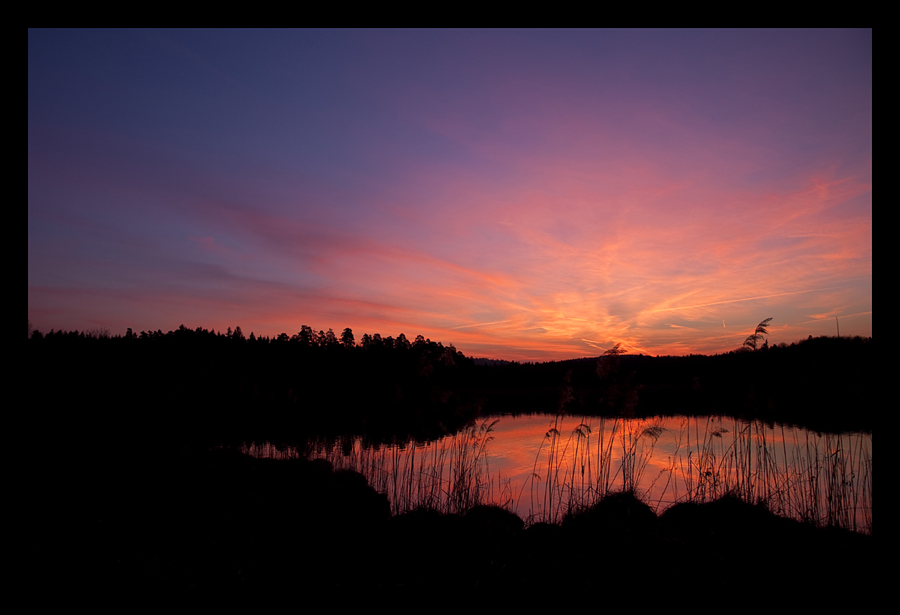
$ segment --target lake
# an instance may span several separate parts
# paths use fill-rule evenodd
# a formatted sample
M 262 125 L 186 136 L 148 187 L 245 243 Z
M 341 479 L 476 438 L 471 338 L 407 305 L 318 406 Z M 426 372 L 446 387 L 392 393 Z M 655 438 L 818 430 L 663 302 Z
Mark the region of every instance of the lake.
M 359 436 L 319 442 L 304 451 L 256 443 L 243 446 L 247 454 L 269 457 L 302 456 L 326 458 L 338 469 L 352 469 L 363 473 L 375 489 L 388 494 L 394 514 L 420 506 L 431 506 L 447 512 L 462 512 L 477 503 L 493 503 L 508 507 L 528 522 L 559 522 L 568 510 L 587 506 L 609 492 L 632 488 L 659 512 L 679 501 L 709 501 L 731 491 L 753 501 L 764 500 L 774 512 L 785 516 L 867 532 L 872 524 L 872 434 L 859 432 L 836 434 L 820 433 L 792 426 L 717 417 L 658 417 L 646 419 L 623 419 L 539 414 L 493 417 L 460 433 L 430 442 L 367 446 Z

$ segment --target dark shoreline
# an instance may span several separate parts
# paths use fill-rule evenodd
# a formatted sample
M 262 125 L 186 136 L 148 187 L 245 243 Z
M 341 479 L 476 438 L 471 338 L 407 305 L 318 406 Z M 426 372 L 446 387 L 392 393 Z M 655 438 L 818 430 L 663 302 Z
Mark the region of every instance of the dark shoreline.
M 74 431 L 90 439 L 139 436 L 147 444 L 206 447 L 242 441 L 300 442 L 322 436 L 362 435 L 372 442 L 435 439 L 454 432 L 480 418 L 507 414 L 556 413 L 590 416 L 722 416 L 796 425 L 820 432 L 872 431 L 879 406 L 875 399 L 875 349 L 871 338 L 812 338 L 787 346 L 710 356 L 659 357 L 623 355 L 534 364 L 477 365 L 452 347 L 425 340 L 393 346 L 315 346 L 289 341 L 235 339 L 204 331 L 180 330 L 146 337 L 96 339 L 75 332 L 51 334 L 27 341 L 27 383 L 34 412 L 24 418 L 35 432 Z M 59 410 L 75 404 L 86 405 L 74 415 Z
M 536 523 L 526 528 L 522 519 L 496 506 L 477 506 L 462 516 L 423 510 L 391 517 L 387 498 L 371 489 L 359 473 L 334 470 L 324 461 L 258 459 L 221 449 L 168 462 L 158 458 L 153 467 L 114 478 L 121 481 L 82 493 L 82 507 L 51 516 L 56 531 L 31 543 L 31 554 L 43 575 L 61 574 L 88 594 L 193 593 L 199 595 L 259 595 L 306 590 L 357 593 L 412 590 L 527 591 L 536 584 L 592 586 L 599 581 L 639 592 L 646 574 L 661 562 L 688 576 L 663 582 L 674 587 L 694 574 L 744 577 L 771 570 L 781 562 L 790 567 L 791 581 L 810 591 L 829 591 L 834 580 L 821 572 L 820 562 L 838 562 L 842 583 L 867 585 L 874 570 L 874 537 L 833 528 L 820 528 L 775 516 L 763 507 L 728 497 L 708 504 L 677 504 L 659 516 L 631 494 L 612 494 L 590 509 L 567 517 L 559 524 Z

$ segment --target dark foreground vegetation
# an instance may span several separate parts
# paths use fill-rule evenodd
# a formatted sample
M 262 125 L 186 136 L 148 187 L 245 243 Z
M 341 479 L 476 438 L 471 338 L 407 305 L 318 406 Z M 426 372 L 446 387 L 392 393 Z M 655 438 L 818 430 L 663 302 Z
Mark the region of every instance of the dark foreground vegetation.
M 679 504 L 658 517 L 631 495 L 614 495 L 556 525 L 531 525 L 501 509 L 479 506 L 460 516 L 421 510 L 391 517 L 389 503 L 354 472 L 336 472 L 324 461 L 254 459 L 228 450 L 248 441 L 301 443 L 315 437 L 356 433 L 378 442 L 426 439 L 454 432 L 489 412 L 562 412 L 632 416 L 662 414 L 719 414 L 790 422 L 822 430 L 872 429 L 874 351 L 870 339 L 818 338 L 791 345 L 710 357 L 617 356 L 542 364 L 479 365 L 452 347 L 420 338 L 365 336 L 358 344 L 348 329 L 339 337 L 309 329 L 272 339 L 180 327 L 177 331 L 112 336 L 74 332 L 33 333 L 28 340 L 22 434 L 31 445 L 16 469 L 26 530 L 26 571 L 35 588 L 71 582 L 92 596 L 154 591 L 233 592 L 311 589 L 328 592 L 499 589 L 569 588 L 573 591 L 610 585 L 632 600 L 649 586 L 694 594 L 736 579 L 784 579 L 807 595 L 832 589 L 835 579 L 865 596 L 873 559 L 872 537 L 780 519 L 760 507 L 729 498 L 710 504 Z
M 566 516 L 560 524 L 537 523 L 526 527 L 522 519 L 499 507 L 477 506 L 458 516 L 423 509 L 391 517 L 387 499 L 370 488 L 359 473 L 334 470 L 324 461 L 258 459 L 221 449 L 178 459 L 177 465 L 158 458 L 151 472 L 137 472 L 122 483 L 89 492 L 89 515 L 65 506 L 51 515 L 60 532 L 46 581 L 75 580 L 80 591 L 95 597 L 159 595 L 174 592 L 220 597 L 248 594 L 268 598 L 285 593 L 303 602 L 311 597 L 397 599 L 419 592 L 433 599 L 474 598 L 480 590 L 511 601 L 552 597 L 580 604 L 588 598 L 607 606 L 666 605 L 681 593 L 710 600 L 746 591 L 778 600 L 780 605 L 812 606 L 817 604 L 859 606 L 869 598 L 875 556 L 872 537 L 836 529 L 821 529 L 772 515 L 765 508 L 728 497 L 709 504 L 678 504 L 659 516 L 630 493 L 612 494 L 588 510 Z M 42 533 L 30 538 L 31 555 L 40 561 L 47 557 Z M 576 592 L 567 599 L 556 592 Z

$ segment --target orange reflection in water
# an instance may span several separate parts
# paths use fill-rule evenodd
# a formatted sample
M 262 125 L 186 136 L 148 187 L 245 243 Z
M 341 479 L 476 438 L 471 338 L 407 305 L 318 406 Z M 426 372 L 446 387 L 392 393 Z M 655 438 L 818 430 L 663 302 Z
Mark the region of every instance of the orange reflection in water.
M 528 522 L 560 520 L 570 510 L 588 506 L 609 492 L 632 489 L 659 512 L 680 501 L 708 501 L 732 492 L 751 501 L 764 501 L 776 513 L 821 524 L 830 524 L 867 532 L 872 523 L 872 436 L 864 433 L 820 434 L 800 428 L 714 417 L 629 419 L 546 415 L 523 415 L 492 418 L 461 433 L 432 442 L 400 446 L 364 447 L 359 437 L 338 443 L 322 443 L 312 455 L 329 459 L 336 468 L 349 468 L 362 472 L 376 489 L 388 494 L 395 514 L 423 505 L 450 512 L 462 512 L 478 502 L 508 506 Z M 275 449 L 248 447 L 246 453 L 271 456 Z

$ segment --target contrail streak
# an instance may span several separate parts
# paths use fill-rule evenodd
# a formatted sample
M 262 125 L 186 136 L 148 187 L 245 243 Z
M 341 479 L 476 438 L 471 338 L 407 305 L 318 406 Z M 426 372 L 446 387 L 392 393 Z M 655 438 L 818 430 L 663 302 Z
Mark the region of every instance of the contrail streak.
M 765 295 L 736 299 L 684 306 L 661 308 L 649 311 L 646 313 L 652 313 L 681 310 L 719 305 L 746 301 L 785 296 L 828 290 L 832 288 L 820 288 L 807 290 L 775 294 Z
M 498 324 L 509 322 L 511 320 L 507 319 L 505 320 L 497 321 L 481 323 L 476 323 L 451 327 L 451 330 L 466 328 L 477 327 Z

